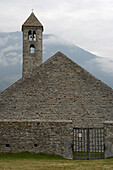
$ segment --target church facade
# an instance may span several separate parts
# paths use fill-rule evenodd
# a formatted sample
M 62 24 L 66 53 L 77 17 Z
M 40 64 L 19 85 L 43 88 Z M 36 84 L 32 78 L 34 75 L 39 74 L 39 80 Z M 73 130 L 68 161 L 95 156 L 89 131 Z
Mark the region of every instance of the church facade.
M 56 154 L 61 155 L 68 158 L 72 158 L 73 131 L 73 127 L 87 128 L 102 127 L 105 120 L 106 121 L 113 120 L 113 90 L 105 84 L 93 76 L 85 70 L 71 60 L 66 56 L 60 52 L 57 53 L 49 59 L 42 64 L 42 39 L 43 27 L 42 25 L 33 13 L 29 17 L 22 26 L 23 36 L 23 74 L 21 79 L 0 94 L 0 143 L 0 152 L 31 152 L 35 153 L 42 152 Z

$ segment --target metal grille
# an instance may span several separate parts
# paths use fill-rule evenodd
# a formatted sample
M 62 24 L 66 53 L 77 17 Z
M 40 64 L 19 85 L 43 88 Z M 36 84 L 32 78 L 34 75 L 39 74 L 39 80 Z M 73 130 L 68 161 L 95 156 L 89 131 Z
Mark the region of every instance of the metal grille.
M 73 131 L 73 158 L 76 159 L 103 159 L 104 157 L 104 129 L 102 128 L 74 128 Z

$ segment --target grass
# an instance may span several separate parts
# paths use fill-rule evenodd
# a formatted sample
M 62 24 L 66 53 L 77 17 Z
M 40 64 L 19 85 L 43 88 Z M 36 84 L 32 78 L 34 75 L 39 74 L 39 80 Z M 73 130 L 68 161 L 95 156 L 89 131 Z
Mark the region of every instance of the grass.
M 79 158 L 77 159 L 82 158 L 87 159 L 87 152 L 75 151 L 74 154 L 74 158 Z M 101 159 L 99 158 L 104 158 L 104 153 L 100 153 L 96 152 L 97 153 L 94 152 L 90 152 L 89 155 L 90 159 L 96 158 L 94 159 L 98 158 Z
M 96 160 L 68 160 L 63 158 L 59 156 L 43 154 L 44 153 L 36 154 L 24 153 L 20 153 L 18 154 L 0 154 L 0 170 L 8 170 L 12 169 L 17 170 L 113 170 L 113 158 L 108 159 Z

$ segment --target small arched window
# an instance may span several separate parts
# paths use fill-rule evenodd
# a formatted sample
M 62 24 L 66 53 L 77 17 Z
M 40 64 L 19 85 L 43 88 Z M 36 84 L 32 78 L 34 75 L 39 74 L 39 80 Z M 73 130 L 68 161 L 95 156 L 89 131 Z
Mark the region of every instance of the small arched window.
M 32 41 L 32 34 L 31 29 L 28 33 L 28 40 L 31 41 Z
M 35 53 L 35 46 L 34 45 L 30 45 L 30 53 L 33 53 L 31 54 Z
M 33 40 L 36 41 L 36 33 L 37 32 L 33 31 Z

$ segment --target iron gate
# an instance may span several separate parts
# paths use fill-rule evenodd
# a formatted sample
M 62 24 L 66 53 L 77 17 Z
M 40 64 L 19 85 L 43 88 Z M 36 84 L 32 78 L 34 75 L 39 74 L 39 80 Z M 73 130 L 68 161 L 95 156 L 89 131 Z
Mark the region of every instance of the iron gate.
M 73 131 L 73 158 L 76 159 L 103 159 L 104 157 L 104 129 L 102 128 L 74 128 Z

